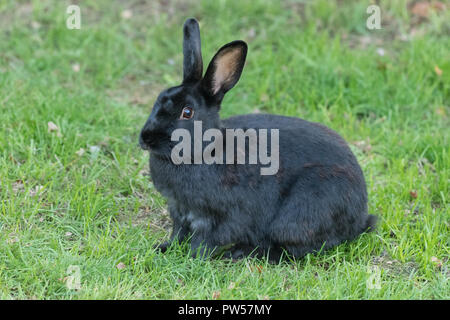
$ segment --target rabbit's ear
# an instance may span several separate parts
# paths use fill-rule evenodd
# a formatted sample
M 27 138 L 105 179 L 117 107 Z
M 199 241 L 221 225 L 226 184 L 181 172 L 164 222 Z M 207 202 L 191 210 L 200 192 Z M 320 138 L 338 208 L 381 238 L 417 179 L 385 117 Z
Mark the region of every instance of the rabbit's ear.
M 185 21 L 183 29 L 184 38 L 183 39 L 183 52 L 184 56 L 183 71 L 183 83 L 189 82 L 193 82 L 201 80 L 203 72 L 203 65 L 201 51 L 201 45 L 199 25 L 195 19 L 191 18 Z
M 224 94 L 232 88 L 238 82 L 244 66 L 247 53 L 247 44 L 243 41 L 234 41 L 223 46 L 216 54 L 210 63 L 202 82 L 202 86 L 209 95 L 219 101 L 223 98 Z

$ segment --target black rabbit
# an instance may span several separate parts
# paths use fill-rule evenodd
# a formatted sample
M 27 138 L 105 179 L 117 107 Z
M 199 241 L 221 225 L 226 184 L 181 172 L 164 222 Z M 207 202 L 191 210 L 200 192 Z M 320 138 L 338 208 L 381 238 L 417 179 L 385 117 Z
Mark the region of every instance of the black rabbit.
M 157 99 L 150 115 L 140 134 L 140 144 L 143 149 L 150 151 L 150 173 L 155 186 L 168 201 L 168 208 L 174 224 L 170 240 L 158 246 L 163 252 L 172 241 L 190 239 L 193 256 L 209 254 L 225 247 L 231 248 L 226 252 L 234 258 L 250 255 L 269 255 L 270 260 L 279 260 L 283 251 L 294 257 L 329 248 L 345 241 L 354 239 L 360 234 L 375 227 L 376 217 L 368 214 L 366 184 L 361 168 L 346 142 L 334 131 L 322 125 L 291 117 L 265 114 L 253 114 L 233 117 L 223 120 L 219 119 L 219 112 L 224 94 L 236 84 L 243 70 L 248 47 L 244 41 L 234 41 L 222 47 L 213 58 L 204 76 L 203 71 L 199 25 L 195 19 L 188 19 L 184 25 L 183 51 L 184 55 L 183 80 L 181 85 L 163 91 Z M 262 175 L 260 171 L 262 164 L 223 164 L 217 163 L 175 164 L 171 155 L 175 143 L 171 138 L 174 130 L 182 128 L 194 133 L 194 121 L 202 121 L 202 132 L 213 127 L 223 132 L 227 129 L 279 129 L 279 169 L 274 175 Z M 196 156 L 192 152 L 188 158 Z

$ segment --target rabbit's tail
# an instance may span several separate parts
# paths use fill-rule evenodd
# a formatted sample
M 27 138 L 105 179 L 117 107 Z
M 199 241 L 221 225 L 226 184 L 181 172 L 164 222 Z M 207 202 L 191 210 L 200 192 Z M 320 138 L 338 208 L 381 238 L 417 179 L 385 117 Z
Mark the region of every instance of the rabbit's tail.
M 377 216 L 369 214 L 367 219 L 366 224 L 365 231 L 370 232 L 375 230 L 378 218 Z

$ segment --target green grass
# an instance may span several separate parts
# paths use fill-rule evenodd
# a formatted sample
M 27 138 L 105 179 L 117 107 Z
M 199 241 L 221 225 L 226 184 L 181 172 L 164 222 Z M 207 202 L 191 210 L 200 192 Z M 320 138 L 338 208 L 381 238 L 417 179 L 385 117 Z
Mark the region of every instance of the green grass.
M 450 84 L 450 10 L 434 11 L 423 21 L 414 16 L 407 6 L 408 1 L 380 1 L 383 29 L 370 31 L 366 27 L 368 1 L 261 1 L 148 1 L 78 1 L 82 11 L 82 30 L 68 30 L 65 25 L 67 1 L 23 1 L 1 0 L 0 8 L 0 299 L 212 299 L 401 299 L 450 299 L 449 270 Z M 220 46 L 237 38 L 249 42 L 248 60 L 240 83 L 224 98 L 222 117 L 258 111 L 295 116 L 323 123 L 339 132 L 350 144 L 362 166 L 368 184 L 370 212 L 380 217 L 378 230 L 319 255 L 309 255 L 300 261 L 273 265 L 252 258 L 240 261 L 190 259 L 186 246 L 174 247 L 165 254 L 156 253 L 151 247 L 169 235 L 170 223 L 163 198 L 157 193 L 148 177 L 148 155 L 137 147 L 138 134 L 159 91 L 181 82 L 181 25 L 190 15 L 200 19 L 205 64 Z M 79 266 L 81 275 L 81 290 L 67 289 L 68 266 Z M 366 284 L 379 271 L 381 288 L 372 288 Z M 56 124 L 60 131 L 48 132 L 48 121 Z M 132 10 L 132 19 L 126 19 L 120 14 L 126 9 Z M 126 268 L 116 268 L 122 262 Z

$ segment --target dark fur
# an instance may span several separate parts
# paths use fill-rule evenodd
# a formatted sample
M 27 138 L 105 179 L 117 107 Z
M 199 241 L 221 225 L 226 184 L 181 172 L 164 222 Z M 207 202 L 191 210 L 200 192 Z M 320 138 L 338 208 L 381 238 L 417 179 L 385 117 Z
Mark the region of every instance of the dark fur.
M 310 252 L 326 249 L 348 240 L 352 240 L 365 231 L 374 228 L 377 217 L 367 214 L 367 192 L 363 173 L 348 145 L 336 132 L 322 125 L 296 118 L 265 114 L 236 116 L 225 120 L 219 120 L 219 110 L 224 94 L 235 85 L 241 75 L 247 52 L 247 45 L 241 41 L 235 41 L 221 48 L 210 64 L 203 79 L 199 24 L 193 19 L 188 19 L 184 26 L 184 79 L 181 85 L 162 92 L 158 98 L 140 136 L 141 147 L 150 151 L 150 171 L 155 186 L 168 200 L 168 208 L 173 221 L 171 240 L 159 246 L 162 251 L 175 239 L 180 241 L 190 238 L 193 255 L 209 253 L 222 246 L 235 245 L 229 253 L 233 258 L 252 254 L 268 254 L 272 260 L 278 260 L 283 250 L 295 257 L 300 257 Z M 203 130 L 210 128 L 274 128 L 279 129 L 280 145 L 280 167 L 278 173 L 272 176 L 260 176 L 259 165 L 174 165 L 170 159 L 170 152 L 174 144 L 170 139 L 172 131 L 177 128 L 185 128 L 193 132 L 193 120 L 203 120 Z M 225 57 L 227 64 L 222 69 L 230 72 L 222 83 L 213 82 L 218 63 Z M 195 110 L 194 117 L 189 120 L 179 120 L 180 114 L 187 104 Z M 228 52 L 232 52 L 233 62 L 229 60 Z

